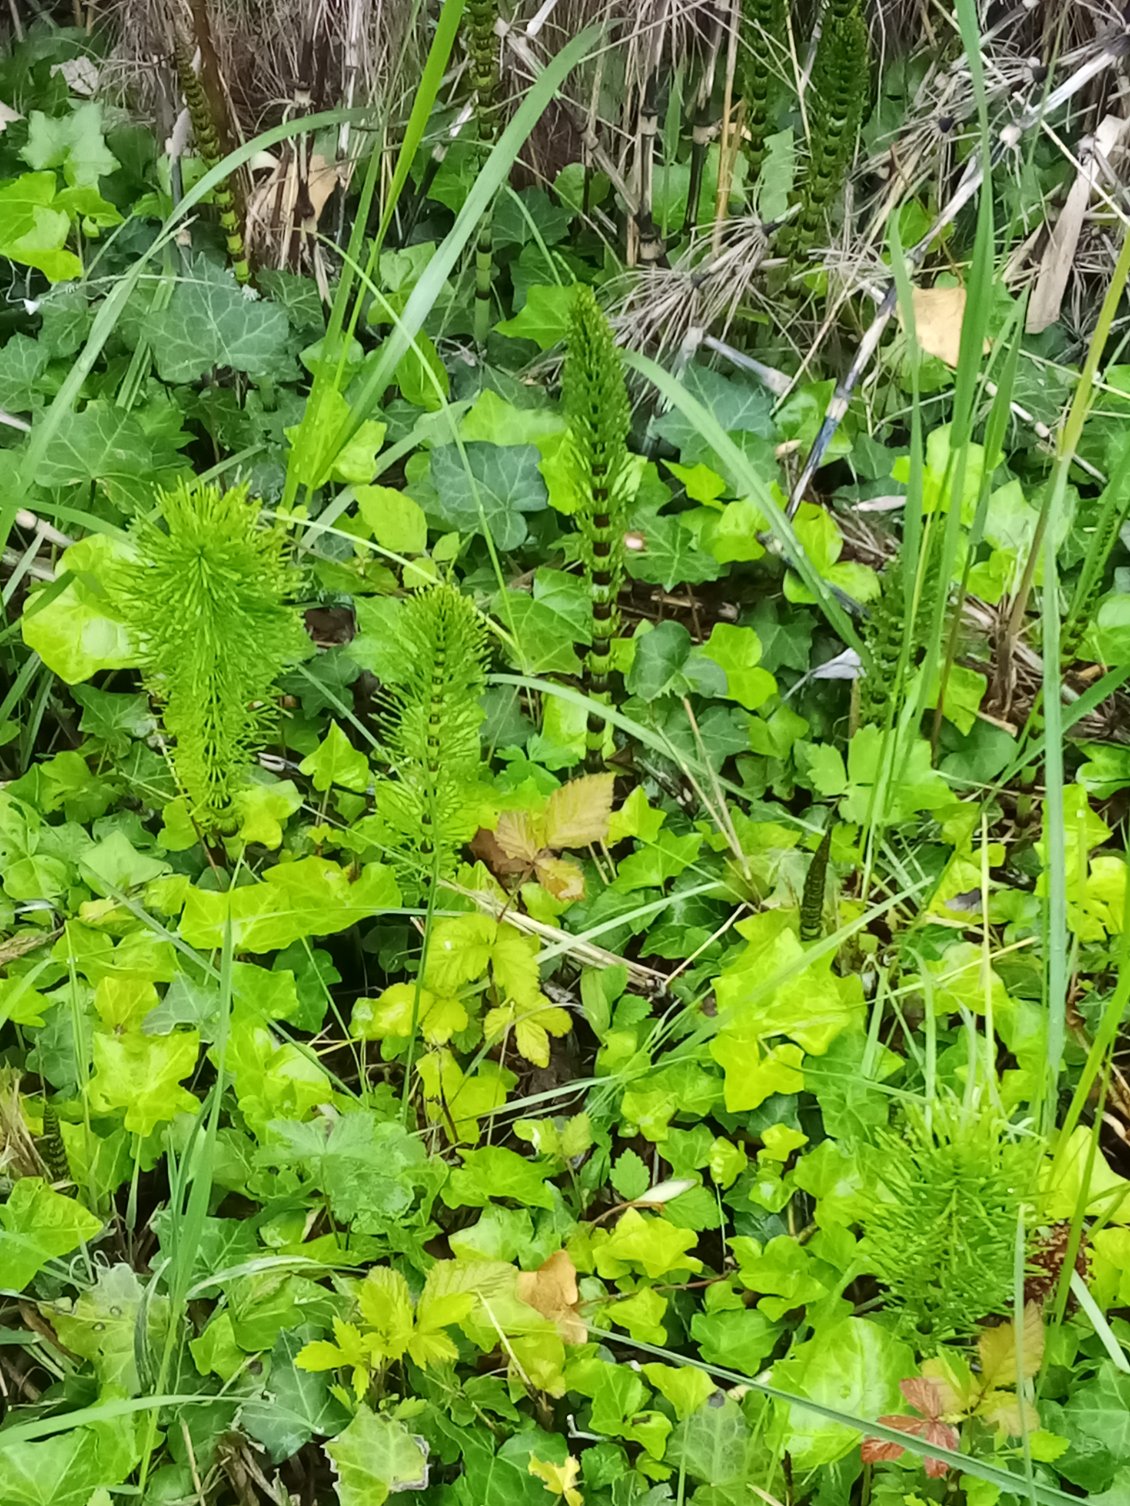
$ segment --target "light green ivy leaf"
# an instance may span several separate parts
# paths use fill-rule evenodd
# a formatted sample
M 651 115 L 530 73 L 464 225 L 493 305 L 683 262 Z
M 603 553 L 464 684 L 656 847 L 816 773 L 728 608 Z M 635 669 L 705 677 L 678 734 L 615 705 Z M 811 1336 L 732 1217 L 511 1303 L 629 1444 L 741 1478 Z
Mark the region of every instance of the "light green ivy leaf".
M 423 1439 L 410 1433 L 403 1423 L 387 1415 L 374 1413 L 369 1407 L 362 1405 L 347 1428 L 325 1447 L 335 1475 L 339 1506 L 383 1506 L 390 1493 L 424 1489 L 428 1482 L 428 1445 Z
M 50 1259 L 68 1254 L 96 1235 L 102 1227 L 102 1221 L 76 1200 L 56 1192 L 41 1177 L 22 1177 L 14 1183 L 7 1202 L 0 1209 L 0 1287 L 21 1292 Z M 7 1494 L 10 1457 L 6 1454 L 4 1460 L 4 1489 Z
M 126 626 L 116 612 L 101 582 L 124 553 L 124 546 L 107 534 L 91 534 L 65 551 L 60 560 L 59 589 L 52 586 L 30 598 L 20 621 L 24 641 L 59 678 L 72 685 L 89 678 L 98 670 L 124 668 L 137 663 L 137 650 Z
M 333 784 L 362 793 L 367 788 L 371 778 L 368 760 L 363 753 L 355 749 L 336 720 L 331 720 L 329 731 L 316 750 L 302 761 L 299 766 L 301 772 L 309 776 L 318 791 L 327 791 Z

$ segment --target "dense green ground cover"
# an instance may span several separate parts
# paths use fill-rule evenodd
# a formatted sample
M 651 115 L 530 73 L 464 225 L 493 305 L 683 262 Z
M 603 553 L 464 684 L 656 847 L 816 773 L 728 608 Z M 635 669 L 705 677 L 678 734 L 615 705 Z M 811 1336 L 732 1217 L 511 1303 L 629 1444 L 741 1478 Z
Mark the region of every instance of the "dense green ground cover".
M 0 57 L 0 256 L 11 292 L 0 314 L 0 510 L 4 531 L 0 801 L 0 1506 L 287 1502 L 371 1506 L 408 1491 L 424 1506 L 792 1506 L 1130 1502 L 1130 1184 L 1124 1147 L 1130 1092 L 1118 1064 L 1130 984 L 1125 840 L 1127 380 L 1118 345 L 1126 255 L 1083 286 L 1090 314 L 1032 334 L 1005 263 L 1074 176 L 1060 148 L 1080 124 L 1070 100 L 1003 168 L 913 263 L 905 260 L 1013 109 L 973 54 L 955 164 L 907 194 L 863 259 L 902 307 L 795 509 L 788 497 L 875 306 L 805 259 L 829 238 L 851 247 L 872 154 L 906 127 L 925 60 L 869 65 L 861 11 L 834 0 L 806 120 L 789 88 L 738 70 L 750 126 L 727 194 L 713 146 L 699 213 L 787 219 L 766 269 L 738 282 L 725 349 L 664 343 L 638 311 L 688 300 L 687 266 L 623 274 L 616 190 L 578 159 L 536 185 L 512 170 L 545 108 L 591 69 L 600 31 L 580 32 L 504 110 L 482 16 L 449 2 L 428 26 L 409 117 L 356 110 L 357 169 L 341 201 L 342 247 L 311 234 L 299 268 L 235 274 L 224 244 L 227 168 L 179 156 L 119 103 L 73 91 L 90 39 L 42 27 Z M 679 75 L 669 91 L 649 212 L 676 238 L 693 180 Z M 467 41 L 481 109 L 432 176 L 426 164 L 464 99 L 447 68 Z M 342 112 L 266 134 L 280 161 L 301 130 L 332 159 Z M 769 36 L 784 7 L 749 7 Z M 1105 205 L 1116 257 L 1124 210 Z

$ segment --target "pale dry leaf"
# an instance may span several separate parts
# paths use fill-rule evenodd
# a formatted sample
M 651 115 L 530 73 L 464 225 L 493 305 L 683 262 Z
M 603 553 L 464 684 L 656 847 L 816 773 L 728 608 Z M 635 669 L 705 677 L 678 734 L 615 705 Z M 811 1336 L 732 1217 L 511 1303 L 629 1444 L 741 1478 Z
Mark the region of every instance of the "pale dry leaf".
M 587 1340 L 587 1326 L 578 1314 L 579 1293 L 576 1270 L 567 1251 L 559 1250 L 549 1257 L 536 1271 L 518 1273 L 516 1289 L 519 1299 L 554 1323 L 563 1341 L 570 1344 L 581 1344 Z
M 306 185 L 309 201 L 313 211 L 307 222 L 317 224 L 325 206 L 335 189 L 342 180 L 342 170 L 344 166 L 316 152 L 311 154 L 308 165 Z
M 471 846 L 477 855 L 483 858 L 498 876 L 509 876 L 528 871 L 544 845 L 541 837 L 540 824 L 529 811 L 505 811 L 500 814 L 494 832 L 480 830 Z
M 693 1179 L 670 1179 L 656 1184 L 637 1198 L 632 1199 L 633 1206 L 659 1206 L 675 1199 L 698 1185 Z
M 951 367 L 958 365 L 962 327 L 966 311 L 967 295 L 964 287 L 913 288 L 912 299 L 917 340 L 922 350 L 927 354 L 938 358 Z M 984 349 L 987 354 L 991 346 L 987 340 Z
M 1031 1378 L 1039 1372 L 1043 1359 L 1045 1338 L 1041 1310 L 1035 1302 L 1025 1306 L 1021 1336 L 1021 1355 L 1017 1354 L 1016 1328 L 1013 1322 L 1008 1322 L 983 1330 L 978 1339 L 983 1385 L 988 1389 L 1000 1386 L 1015 1386 L 1018 1378 L 1018 1358 L 1020 1363 L 1019 1375 L 1023 1378 Z
M 537 857 L 534 865 L 537 878 L 546 891 L 556 899 L 563 902 L 570 902 L 583 899 L 585 894 L 585 881 L 583 871 L 575 861 L 569 858 L 558 857 L 548 852 L 542 852 Z
M 608 832 L 615 777 L 609 773 L 581 776 L 556 789 L 550 797 L 545 814 L 545 844 L 555 849 L 582 847 L 603 840 Z

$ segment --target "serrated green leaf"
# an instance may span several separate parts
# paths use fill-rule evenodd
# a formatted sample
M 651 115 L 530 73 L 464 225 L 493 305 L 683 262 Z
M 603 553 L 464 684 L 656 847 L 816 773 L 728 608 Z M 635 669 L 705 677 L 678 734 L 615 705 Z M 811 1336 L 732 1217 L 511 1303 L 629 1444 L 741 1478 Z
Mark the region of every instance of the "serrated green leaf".
M 639 1154 L 629 1148 L 620 1153 L 613 1164 L 610 1179 L 613 1187 L 619 1196 L 627 1202 L 640 1198 L 650 1185 L 650 1177 L 645 1164 Z

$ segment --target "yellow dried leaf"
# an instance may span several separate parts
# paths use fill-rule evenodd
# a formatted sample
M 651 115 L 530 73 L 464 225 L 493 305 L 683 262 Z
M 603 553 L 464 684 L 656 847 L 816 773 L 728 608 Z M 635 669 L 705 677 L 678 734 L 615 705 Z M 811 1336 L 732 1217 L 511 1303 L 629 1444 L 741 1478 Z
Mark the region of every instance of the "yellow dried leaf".
M 609 773 L 581 776 L 558 788 L 550 797 L 545 814 L 545 844 L 555 849 L 582 847 L 603 840 L 608 832 L 615 777 Z
M 579 1293 L 576 1270 L 568 1253 L 561 1250 L 554 1253 L 535 1271 L 518 1273 L 516 1290 L 520 1300 L 554 1323 L 561 1337 L 566 1343 L 581 1344 L 587 1340 L 587 1327 L 578 1314 Z
M 1025 1305 L 1019 1357 L 1015 1325 L 1011 1322 L 983 1330 L 978 1339 L 982 1384 L 987 1390 L 999 1386 L 1015 1387 L 1018 1377 L 1018 1359 L 1020 1365 L 1019 1374 L 1022 1379 L 1036 1376 L 1041 1366 L 1044 1352 L 1044 1331 L 1040 1307 L 1035 1302 Z
M 1035 1407 L 1012 1392 L 1002 1391 L 991 1391 L 977 1408 L 977 1415 L 994 1427 L 1005 1437 L 1015 1438 L 1039 1428 L 1039 1418 Z
M 547 892 L 560 901 L 575 901 L 585 897 L 585 882 L 583 872 L 578 864 L 572 859 L 557 857 L 548 852 L 541 852 L 535 862 L 535 871 L 538 879 Z
M 926 354 L 937 357 L 951 367 L 957 367 L 962 329 L 966 309 L 967 295 L 964 287 L 913 288 L 912 297 L 916 335 L 919 345 Z M 991 347 L 987 340 L 984 347 L 986 354 Z
M 566 1506 L 581 1506 L 583 1496 L 576 1483 L 579 1477 L 580 1465 L 576 1458 L 569 1455 L 563 1465 L 539 1459 L 536 1455 L 531 1455 L 528 1464 L 528 1472 L 542 1481 L 548 1491 L 564 1499 Z
M 493 835 L 495 842 L 507 859 L 524 867 L 530 867 L 543 844 L 534 816 L 529 811 L 504 811 L 500 815 Z

